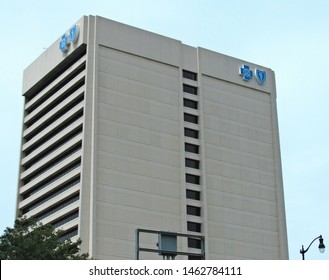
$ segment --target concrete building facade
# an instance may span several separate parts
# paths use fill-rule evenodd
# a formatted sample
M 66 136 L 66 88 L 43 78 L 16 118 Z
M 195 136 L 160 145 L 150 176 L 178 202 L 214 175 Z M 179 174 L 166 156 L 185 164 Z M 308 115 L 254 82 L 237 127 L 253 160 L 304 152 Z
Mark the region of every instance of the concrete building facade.
M 288 251 L 276 103 L 275 75 L 271 69 L 204 49 L 188 46 L 179 41 L 96 16 L 84 16 L 24 71 L 23 94 L 25 100 L 17 207 L 17 215 L 26 215 L 65 231 L 64 238 L 82 238 L 82 249 L 96 259 L 135 259 L 135 232 L 138 228 L 204 235 L 206 259 L 288 259 Z M 200 241 L 190 238 L 178 241 L 178 250 L 194 253 L 200 250 Z M 143 246 L 156 248 L 157 238 L 145 235 L 141 240 Z M 158 254 L 144 253 L 141 258 L 158 259 Z

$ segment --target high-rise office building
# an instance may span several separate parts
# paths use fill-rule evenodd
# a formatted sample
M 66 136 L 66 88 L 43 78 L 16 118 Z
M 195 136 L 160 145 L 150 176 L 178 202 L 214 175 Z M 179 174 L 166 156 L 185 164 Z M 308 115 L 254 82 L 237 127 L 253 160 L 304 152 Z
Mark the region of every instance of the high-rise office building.
M 271 69 L 201 48 L 186 45 L 179 41 L 100 17 L 84 16 L 75 24 L 24 71 L 23 94 L 25 100 L 17 206 L 17 215 L 25 215 L 64 230 L 63 238 L 82 238 L 82 249 L 96 259 L 134 259 L 136 242 L 135 231 L 141 229 L 175 232 L 204 236 L 205 259 L 287 259 L 288 253 L 276 101 L 275 76 Z M 193 259 L 202 246 L 200 240 L 191 238 L 178 241 L 178 250 L 192 253 L 188 258 Z M 152 248 L 156 246 L 157 239 L 146 234 L 141 239 L 142 246 Z M 160 258 L 157 254 L 143 252 L 141 258 Z

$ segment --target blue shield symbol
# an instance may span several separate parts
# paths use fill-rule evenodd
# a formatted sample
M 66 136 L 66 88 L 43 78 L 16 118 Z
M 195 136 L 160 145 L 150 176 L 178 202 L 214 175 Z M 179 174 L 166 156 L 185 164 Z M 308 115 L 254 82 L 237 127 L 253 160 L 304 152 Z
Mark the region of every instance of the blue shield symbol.
M 78 39 L 79 35 L 80 28 L 79 27 L 76 23 L 70 30 L 70 38 L 73 43 L 76 43 Z
M 266 72 L 258 69 L 256 67 L 255 72 L 255 74 L 257 82 L 261 85 L 263 85 L 265 83 L 266 79 Z

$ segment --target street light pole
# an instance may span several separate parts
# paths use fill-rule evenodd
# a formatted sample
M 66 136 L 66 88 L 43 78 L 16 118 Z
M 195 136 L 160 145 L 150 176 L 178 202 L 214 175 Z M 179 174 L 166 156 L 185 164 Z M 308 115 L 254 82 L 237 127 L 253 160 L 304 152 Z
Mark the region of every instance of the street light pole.
M 302 255 L 302 260 L 305 260 L 305 254 L 309 249 L 311 245 L 312 245 L 315 240 L 319 239 L 319 246 L 318 246 L 320 253 L 324 253 L 325 249 L 325 244 L 324 246 L 322 235 L 321 235 L 317 237 L 310 243 L 310 244 L 305 251 L 303 244 L 302 246 L 302 250 L 301 248 L 300 252 Z

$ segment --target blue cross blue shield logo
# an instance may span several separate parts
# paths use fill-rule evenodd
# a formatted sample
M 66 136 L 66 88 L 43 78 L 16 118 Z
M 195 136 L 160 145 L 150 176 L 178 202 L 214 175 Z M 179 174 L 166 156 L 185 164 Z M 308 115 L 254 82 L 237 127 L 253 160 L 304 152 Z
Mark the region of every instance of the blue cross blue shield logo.
M 248 81 L 252 79 L 253 77 L 253 73 L 249 66 L 248 65 L 244 65 L 240 68 L 239 69 L 239 75 L 241 75 L 243 79 L 243 80 Z
M 263 85 L 265 83 L 266 79 L 266 72 L 258 69 L 256 67 L 255 72 L 255 74 L 257 82 L 261 85 Z
M 66 34 L 64 34 L 61 39 L 60 43 L 59 44 L 59 48 L 63 53 L 67 52 L 68 49 L 71 41 L 70 42 L 70 37 Z
M 68 50 L 71 43 L 71 42 L 76 43 L 78 39 L 80 30 L 79 26 L 76 24 L 70 29 L 69 34 L 64 34 L 62 37 L 60 42 L 59 43 L 59 49 L 64 53 L 66 53 Z

